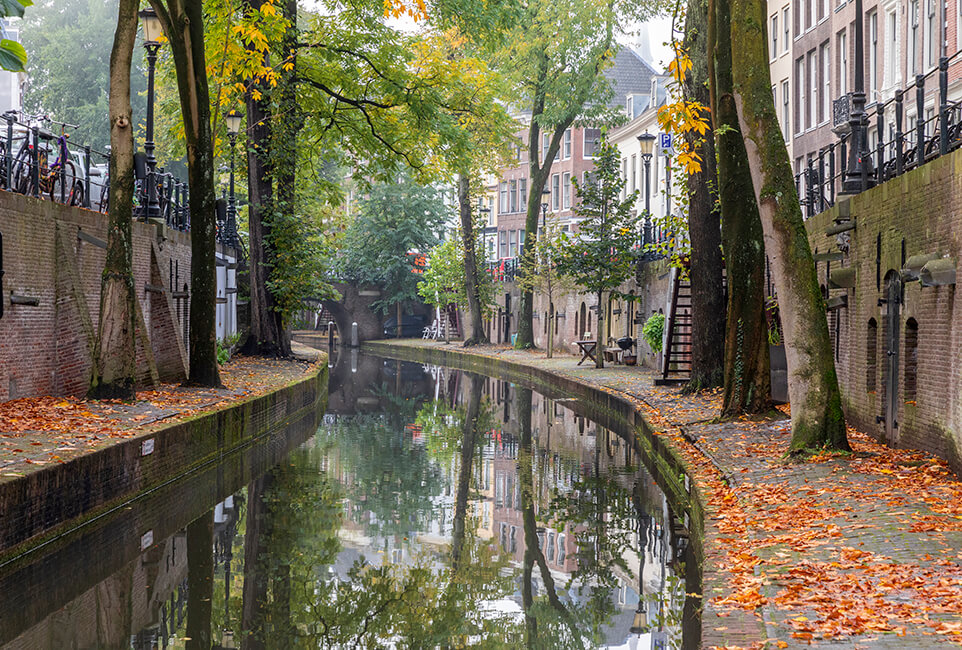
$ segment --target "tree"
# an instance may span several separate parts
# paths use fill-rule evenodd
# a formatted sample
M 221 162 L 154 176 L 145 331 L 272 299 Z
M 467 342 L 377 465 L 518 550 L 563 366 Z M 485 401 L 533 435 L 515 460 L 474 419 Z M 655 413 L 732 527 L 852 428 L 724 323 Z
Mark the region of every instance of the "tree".
M 419 259 L 440 241 L 438 235 L 448 213 L 438 191 L 432 187 L 419 184 L 409 177 L 403 175 L 396 182 L 378 184 L 372 187 L 368 197 L 360 202 L 358 215 L 345 233 L 338 261 L 338 270 L 344 278 L 363 284 L 377 286 L 382 292 L 382 297 L 372 305 L 385 314 L 393 307 L 396 311 L 398 331 L 401 330 L 403 304 L 417 298 L 421 267 Z
M 547 341 L 546 358 L 553 358 L 554 331 L 556 327 L 556 311 L 553 306 L 555 298 L 573 291 L 578 287 L 576 281 L 562 270 L 560 263 L 568 240 L 557 223 L 547 225 L 541 232 L 534 247 L 525 247 L 525 255 L 534 256 L 529 265 L 529 273 L 516 279 L 518 288 L 540 294 L 547 300 Z
M 88 395 L 95 398 L 116 398 L 128 400 L 135 398 L 136 360 L 135 335 L 136 298 L 132 268 L 132 220 L 134 184 L 132 120 L 130 96 L 130 69 L 138 25 L 138 0 L 121 0 L 118 5 L 118 14 L 110 65 L 110 115 L 112 153 L 110 161 L 110 206 L 106 262 L 102 276 L 98 334 Z
M 583 219 L 578 225 L 578 235 L 566 246 L 559 265 L 561 272 L 572 277 L 577 284 L 597 296 L 596 368 L 604 367 L 603 347 L 606 342 L 603 327 L 605 294 L 615 290 L 631 278 L 635 270 L 636 259 L 633 250 L 638 238 L 639 217 L 632 212 L 638 191 L 627 193 L 625 200 L 619 200 L 626 182 L 620 172 L 620 157 L 617 147 L 612 145 L 603 137 L 596 155 L 596 169 L 590 176 L 590 181 L 583 184 L 574 179 L 579 203 L 575 209 L 576 215 Z
M 792 405 L 792 438 L 790 449 L 794 452 L 824 448 L 849 450 L 824 305 L 801 212 L 790 163 L 772 97 L 767 59 L 767 10 L 762 0 L 731 0 L 731 42 L 740 44 L 732 50 L 733 99 L 742 133 L 778 299 L 786 352 L 790 401 Z
M 768 333 L 764 310 L 765 248 L 755 195 L 733 94 L 732 67 L 732 47 L 730 23 L 729 0 L 709 0 L 709 39 L 711 92 L 718 164 L 719 194 L 722 216 L 722 235 L 728 281 L 728 302 L 725 341 L 725 374 L 722 415 L 728 417 L 763 412 L 771 408 Z
M 469 304 L 472 297 L 479 302 L 477 306 L 482 317 L 489 316 L 495 303 L 494 284 L 489 275 L 485 274 L 481 276 L 474 290 L 470 290 L 466 281 L 466 261 L 464 254 L 465 248 L 459 232 L 454 236 L 435 247 L 428 253 L 428 266 L 418 284 L 418 293 L 425 302 L 439 309 L 443 309 L 452 304 L 462 308 Z M 475 236 L 472 255 L 476 258 L 481 256 L 481 242 Z M 447 341 L 447 329 L 444 337 Z
M 725 310 L 725 296 L 722 284 L 721 215 L 717 200 L 718 183 L 713 132 L 709 129 L 705 134 L 689 128 L 685 134 L 689 149 L 697 153 L 702 163 L 698 172 L 688 174 L 688 231 L 691 248 L 689 274 L 691 285 L 692 325 L 691 347 L 692 363 L 688 390 L 697 390 L 722 385 L 724 376 L 724 320 L 718 316 Z M 688 0 L 685 16 L 684 55 L 693 52 L 699 54 L 691 59 L 693 65 L 682 86 L 685 100 L 698 107 L 699 118 L 709 118 L 708 62 L 707 58 L 708 0 Z M 678 78 L 679 65 L 673 69 Z
M 149 0 L 161 21 L 169 43 L 176 71 L 187 154 L 191 224 L 191 277 L 189 321 L 189 383 L 206 386 L 220 386 L 216 348 L 216 297 L 217 290 L 215 269 L 216 225 L 213 167 L 214 158 L 210 100 L 204 44 L 204 20 L 202 3 L 188 0 Z
M 466 4 L 464 0 L 434 0 L 431 13 L 455 22 L 483 48 L 489 52 L 493 67 L 503 72 L 517 106 L 530 113 L 526 141 L 530 168 L 525 222 L 526 246 L 536 244 L 542 192 L 550 174 L 551 164 L 559 150 L 564 133 L 576 121 L 601 124 L 613 118 L 606 107 L 610 89 L 603 72 L 609 66 L 616 48 L 615 37 L 624 30 L 626 21 L 642 20 L 660 11 L 661 0 L 553 0 L 522 5 L 515 3 Z M 533 345 L 533 293 L 522 291 L 516 345 L 524 349 Z M 522 274 L 529 272 L 522 257 Z
M 2 39 L 0 43 L 0 67 L 13 72 L 24 72 L 27 58 L 26 52 L 21 44 L 10 39 Z M 25 8 L 33 4 L 32 0 L 3 0 L 0 4 L 0 17 L 23 17 Z
M 74 143 L 89 144 L 94 150 L 103 151 L 110 141 L 110 125 L 103 119 L 108 113 L 109 63 L 117 20 L 118 0 L 75 0 L 65 9 L 64 2 L 55 0 L 40 0 L 25 14 L 21 34 L 27 57 L 26 69 L 28 81 L 25 85 L 23 103 L 25 110 L 34 114 L 48 114 L 62 121 L 79 125 L 70 135 Z M 139 72 L 130 78 L 132 113 L 135 126 L 144 117 L 146 104 L 146 76 Z

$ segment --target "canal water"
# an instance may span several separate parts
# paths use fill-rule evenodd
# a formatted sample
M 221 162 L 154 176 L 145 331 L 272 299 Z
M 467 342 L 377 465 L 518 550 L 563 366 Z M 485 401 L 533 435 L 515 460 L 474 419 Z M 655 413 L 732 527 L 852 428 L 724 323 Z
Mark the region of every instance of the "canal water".
M 586 404 L 563 394 L 545 394 L 501 380 L 439 367 L 345 353 L 332 369 L 328 411 L 318 428 L 291 427 L 200 471 L 188 475 L 0 568 L 0 648 L 440 648 L 474 646 L 490 648 L 697 648 L 700 580 L 683 518 L 676 515 L 625 431 L 607 429 L 586 417 Z

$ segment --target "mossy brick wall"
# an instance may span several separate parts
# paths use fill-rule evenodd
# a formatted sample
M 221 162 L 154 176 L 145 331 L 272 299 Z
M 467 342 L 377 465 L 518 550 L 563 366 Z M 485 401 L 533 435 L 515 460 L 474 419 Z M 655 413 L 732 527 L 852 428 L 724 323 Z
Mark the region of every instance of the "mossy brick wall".
M 876 423 L 876 417 L 884 414 L 884 390 L 887 377 L 886 330 L 888 325 L 884 303 L 886 275 L 899 272 L 905 259 L 918 254 L 934 253 L 954 260 L 957 270 L 962 254 L 962 151 L 956 151 L 850 199 L 850 211 L 858 226 L 850 234 L 850 249 L 843 261 L 817 264 L 820 283 L 827 285 L 828 268 L 853 267 L 856 273 L 856 288 L 830 290 L 831 297 L 848 295 L 848 307 L 828 314 L 830 331 L 837 350 L 836 362 L 847 420 L 859 428 L 885 440 L 885 423 Z M 948 460 L 957 472 L 962 470 L 962 305 L 956 298 L 956 286 L 923 287 L 917 282 L 904 283 L 904 302 L 900 309 L 898 399 L 896 403 L 898 426 L 891 444 L 930 452 Z M 839 251 L 835 236 L 827 236 L 824 231 L 839 218 L 839 205 L 807 221 L 810 243 L 820 253 Z M 906 384 L 906 335 L 909 318 L 917 323 L 917 370 L 915 395 Z M 877 329 L 873 337 L 869 325 L 873 319 Z
M 221 459 L 227 454 L 310 414 L 318 423 L 327 403 L 327 369 L 324 361 L 299 381 L 270 393 L 183 421 L 158 428 L 59 465 L 48 466 L 19 478 L 5 478 L 0 484 L 0 557 L 14 555 L 25 547 L 55 535 L 66 526 L 82 521 L 159 486 L 191 470 Z M 152 450 L 145 454 L 144 444 L 151 440 Z
M 103 242 L 107 241 L 107 217 L 94 211 L 69 207 L 22 195 L 0 191 L 0 233 L 3 237 L 3 316 L 0 320 L 0 400 L 35 395 L 80 395 L 86 391 L 90 375 L 92 342 L 98 324 L 101 280 L 106 250 L 79 235 L 83 233 Z M 175 381 L 185 375 L 184 359 L 178 339 L 182 334 L 175 300 L 167 301 L 171 285 L 190 283 L 190 235 L 135 221 L 133 225 L 133 250 L 134 284 L 154 356 L 162 379 Z M 141 384 L 150 380 L 149 368 L 143 348 L 138 338 L 137 353 Z M 11 303 L 11 295 L 38 299 L 38 306 Z M 166 287 L 167 295 L 146 290 L 147 285 Z M 181 318 L 186 318 L 186 301 L 180 301 Z

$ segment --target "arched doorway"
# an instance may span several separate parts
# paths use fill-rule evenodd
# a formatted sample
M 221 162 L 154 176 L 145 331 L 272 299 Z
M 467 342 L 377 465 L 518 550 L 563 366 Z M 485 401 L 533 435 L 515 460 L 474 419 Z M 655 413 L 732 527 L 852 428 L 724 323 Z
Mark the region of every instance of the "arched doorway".
M 885 427 L 885 438 L 890 443 L 896 441 L 898 422 L 900 359 L 899 355 L 900 333 L 900 313 L 902 286 L 901 277 L 898 271 L 891 270 L 885 275 L 883 300 L 884 308 L 884 346 L 886 357 L 884 364 L 883 389 L 883 415 Z

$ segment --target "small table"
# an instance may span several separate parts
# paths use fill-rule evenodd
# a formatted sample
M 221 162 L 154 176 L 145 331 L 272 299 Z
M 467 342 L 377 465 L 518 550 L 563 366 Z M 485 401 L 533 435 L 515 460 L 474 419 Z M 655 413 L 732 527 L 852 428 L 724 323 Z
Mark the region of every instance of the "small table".
M 595 356 L 595 352 L 597 345 L 597 341 L 593 340 L 579 340 L 575 342 L 578 346 L 582 354 L 581 360 L 576 364 L 579 366 L 586 360 L 590 358 L 593 361 L 597 363 Z

